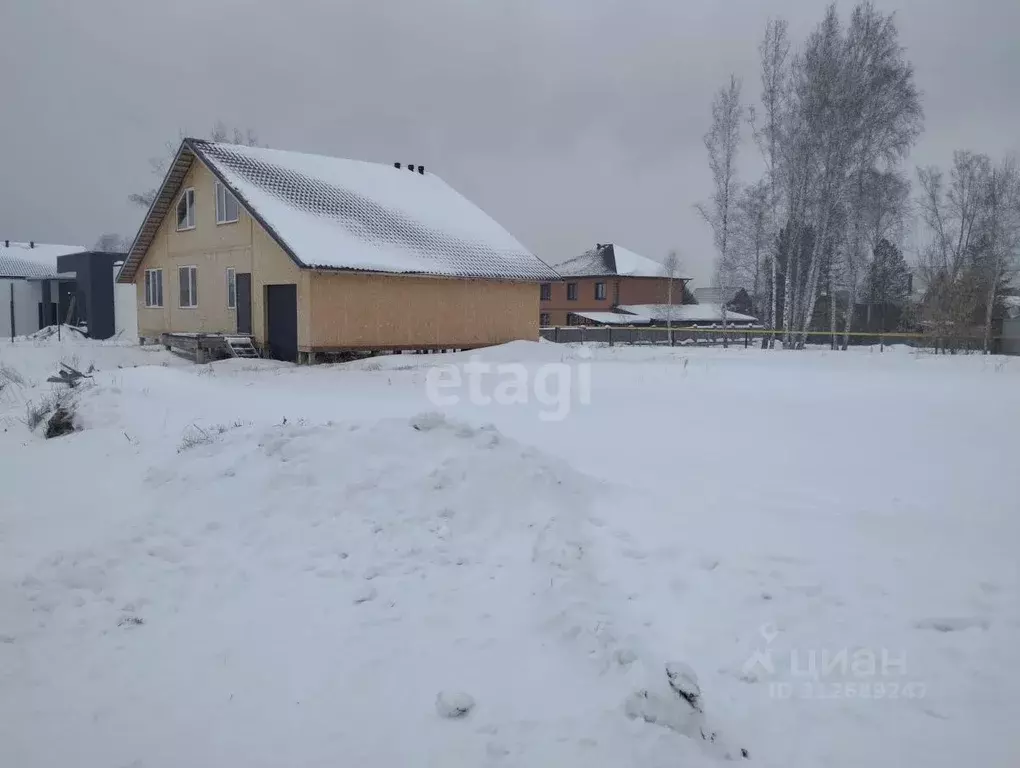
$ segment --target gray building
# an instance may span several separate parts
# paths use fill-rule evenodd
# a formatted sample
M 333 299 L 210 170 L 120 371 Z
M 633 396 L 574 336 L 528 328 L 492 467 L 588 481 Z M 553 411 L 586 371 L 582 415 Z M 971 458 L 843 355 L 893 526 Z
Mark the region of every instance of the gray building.
M 112 338 L 116 331 L 114 288 L 114 265 L 124 261 L 126 255 L 122 253 L 99 251 L 85 251 L 57 257 L 57 269 L 63 275 L 74 275 L 74 310 L 72 316 L 72 324 L 85 324 L 90 337 L 98 339 Z

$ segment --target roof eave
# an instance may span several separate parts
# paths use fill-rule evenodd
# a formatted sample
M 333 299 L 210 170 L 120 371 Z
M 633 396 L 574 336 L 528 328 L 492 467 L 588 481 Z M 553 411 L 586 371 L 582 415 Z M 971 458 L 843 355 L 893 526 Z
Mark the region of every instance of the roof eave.
M 152 219 L 158 203 L 162 201 L 168 189 L 168 185 L 178 166 L 184 158 L 184 151 L 188 148 L 186 138 L 181 144 L 168 168 L 166 173 L 139 227 L 116 278 L 116 283 L 130 283 L 134 282 L 137 270 L 170 207 L 168 202 L 167 207 L 153 227 L 150 238 L 140 253 L 136 253 L 146 235 L 147 226 Z M 183 172 L 181 179 L 186 175 L 187 171 Z
M 318 272 L 371 275 L 372 276 L 413 277 L 442 279 L 471 280 L 479 280 L 522 283 L 541 283 L 555 281 L 557 277 L 543 276 L 532 276 L 531 277 L 485 274 L 446 274 L 435 272 L 413 271 L 374 270 L 361 267 L 355 268 L 312 264 L 303 268 Z

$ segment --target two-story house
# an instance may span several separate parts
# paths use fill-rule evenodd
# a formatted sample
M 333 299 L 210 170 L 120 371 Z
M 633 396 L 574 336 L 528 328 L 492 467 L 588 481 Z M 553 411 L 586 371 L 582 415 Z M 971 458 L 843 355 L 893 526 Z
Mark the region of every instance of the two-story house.
M 422 166 L 386 165 L 187 138 L 182 143 L 141 226 L 118 276 L 118 282 L 136 284 L 139 336 L 154 339 L 165 333 L 251 334 L 255 342 L 280 359 L 313 361 L 316 354 L 342 351 L 469 348 L 538 337 L 539 283 L 557 279 L 556 273 L 480 209 Z
M 544 327 L 602 322 L 617 307 L 624 305 L 640 305 L 683 304 L 684 286 L 690 279 L 676 276 L 671 281 L 662 264 L 614 244 L 597 244 L 595 248 L 554 267 L 562 279 L 541 284 L 540 325 Z

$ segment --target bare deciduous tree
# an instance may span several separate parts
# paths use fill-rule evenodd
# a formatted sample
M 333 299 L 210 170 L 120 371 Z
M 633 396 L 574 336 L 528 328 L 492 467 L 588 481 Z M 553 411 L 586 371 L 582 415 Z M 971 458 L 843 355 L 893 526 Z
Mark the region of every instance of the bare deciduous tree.
M 920 253 L 919 268 L 926 285 L 926 293 L 922 315 L 937 337 L 946 337 L 969 325 L 980 300 L 976 276 L 972 267 L 974 255 L 980 236 L 981 212 L 991 168 L 990 159 L 984 155 L 966 151 L 956 151 L 947 181 L 945 174 L 935 166 L 918 169 L 921 192 L 917 199 L 917 208 L 930 234 L 930 241 Z
M 768 256 L 773 237 L 769 184 L 764 180 L 743 189 L 737 200 L 734 234 L 734 259 L 736 283 L 743 287 L 750 286 L 753 311 L 759 318 L 772 316 L 769 312 L 766 285 L 774 284 L 763 271 L 769 267 Z
M 766 162 L 766 180 L 768 191 L 770 240 L 777 236 L 781 226 L 779 208 L 781 182 L 780 147 L 784 141 L 783 128 L 789 101 L 789 73 L 788 68 L 790 49 L 787 21 L 781 19 L 769 19 L 764 38 L 759 47 L 761 70 L 761 99 L 764 115 L 763 125 L 753 133 Z M 774 257 L 770 259 L 770 286 L 767 325 L 769 330 L 777 329 L 777 261 Z M 763 338 L 763 348 L 773 346 L 774 336 L 766 333 Z
M 848 87 L 861 95 L 850 102 L 850 113 L 859 117 L 857 135 L 853 136 L 852 154 L 854 189 L 851 206 L 853 241 L 849 249 L 848 312 L 843 348 L 847 348 L 853 312 L 862 278 L 866 272 L 868 258 L 879 238 L 873 236 L 868 243 L 867 221 L 869 206 L 874 207 L 868 183 L 877 167 L 894 168 L 906 155 L 920 133 L 923 114 L 911 64 L 906 61 L 893 16 L 879 13 L 869 1 L 857 6 L 852 15 L 847 37 L 848 55 Z M 890 193 L 894 198 L 898 189 L 892 184 Z
M 983 280 L 986 284 L 983 347 L 985 354 L 991 353 L 992 328 L 994 308 L 1004 277 L 1015 267 L 1020 246 L 1020 174 L 1015 158 L 1010 157 L 990 169 L 986 181 L 982 204 L 981 228 L 983 245 L 978 264 Z
M 712 229 L 714 242 L 718 253 L 716 270 L 718 284 L 721 288 L 731 282 L 734 268 L 733 257 L 733 242 L 734 216 L 739 187 L 737 179 L 737 159 L 739 151 L 744 110 L 741 101 L 741 82 L 732 74 L 728 84 L 718 91 L 712 105 L 712 124 L 704 139 L 713 178 L 714 189 L 710 204 L 698 204 L 697 209 Z M 726 306 L 722 302 L 722 327 L 726 331 Z M 726 345 L 725 332 L 722 337 Z
M 124 252 L 130 247 L 131 241 L 127 238 L 115 233 L 104 233 L 97 238 L 92 250 L 107 252 Z
M 857 4 L 845 29 L 833 4 L 797 54 L 790 58 L 785 25 L 770 22 L 761 49 L 763 104 L 767 119 L 756 135 L 766 161 L 771 200 L 775 205 L 775 227 L 782 221 L 787 251 L 798 255 L 784 271 L 782 328 L 784 345 L 804 346 L 821 286 L 828 286 L 832 313 L 836 278 L 844 285 L 851 309 L 870 254 L 867 229 L 868 185 L 873 172 L 890 170 L 901 160 L 919 133 L 922 114 L 910 64 L 905 60 L 893 16 L 879 13 L 869 1 Z M 780 287 L 776 284 L 770 302 L 778 304 Z M 809 246 L 807 260 L 798 256 Z M 847 329 L 852 319 L 852 308 L 847 314 Z
M 237 128 L 230 129 L 221 121 L 217 121 L 210 132 L 209 137 L 212 141 L 225 142 L 250 146 L 259 146 L 258 138 L 254 131 L 250 128 L 244 131 Z M 170 164 L 174 158 L 182 141 L 186 134 L 181 130 L 176 141 L 169 140 L 164 143 L 163 153 L 159 156 L 150 158 L 149 163 L 151 172 L 161 183 L 167 172 Z M 158 186 L 142 192 L 129 194 L 128 200 L 148 210 L 158 193 Z
M 673 313 L 674 281 L 679 277 L 681 266 L 681 261 L 677 250 L 671 250 L 667 255 L 663 263 L 663 269 L 664 273 L 667 278 L 667 332 L 671 347 L 673 343 L 672 325 Z

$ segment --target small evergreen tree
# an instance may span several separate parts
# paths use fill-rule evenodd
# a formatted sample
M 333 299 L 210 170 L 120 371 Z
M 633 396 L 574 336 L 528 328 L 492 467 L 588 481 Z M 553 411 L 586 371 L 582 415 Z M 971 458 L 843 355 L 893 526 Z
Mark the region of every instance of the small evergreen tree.
M 865 296 L 868 304 L 869 330 L 871 325 L 871 314 L 874 308 L 879 314 L 879 331 L 894 330 L 888 326 L 896 323 L 888 321 L 899 318 L 899 310 L 909 297 L 912 285 L 912 274 L 900 249 L 884 237 L 875 247 L 865 281 Z
M 728 309 L 734 312 L 749 315 L 753 315 L 754 309 L 752 299 L 746 289 L 740 288 L 727 305 Z

